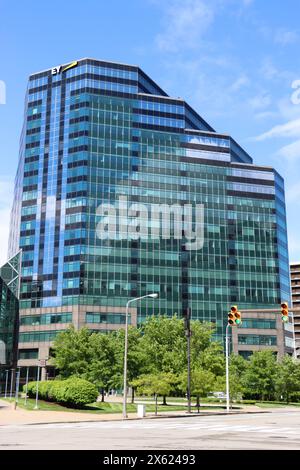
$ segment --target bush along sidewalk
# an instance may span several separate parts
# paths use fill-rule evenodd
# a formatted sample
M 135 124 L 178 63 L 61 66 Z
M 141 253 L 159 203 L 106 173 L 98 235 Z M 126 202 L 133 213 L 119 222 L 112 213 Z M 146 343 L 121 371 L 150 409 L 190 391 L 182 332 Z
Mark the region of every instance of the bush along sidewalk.
M 96 386 L 90 382 L 80 378 L 72 377 L 71 378 L 64 380 L 43 381 L 39 382 L 38 386 L 39 398 L 43 400 L 59 403 L 67 406 L 71 406 L 75 408 L 80 408 L 97 400 L 99 394 Z M 27 390 L 29 398 L 36 398 L 37 382 L 30 382 Z M 23 390 L 25 392 L 25 386 Z

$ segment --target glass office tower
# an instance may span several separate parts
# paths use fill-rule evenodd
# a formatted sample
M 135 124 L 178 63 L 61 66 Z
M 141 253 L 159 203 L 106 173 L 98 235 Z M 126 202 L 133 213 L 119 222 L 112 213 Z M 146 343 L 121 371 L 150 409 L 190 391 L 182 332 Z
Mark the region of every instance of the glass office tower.
M 19 317 L 19 302 L 18 298 L 19 292 L 19 273 L 21 257 L 20 252 L 14 256 L 6 263 L 0 267 L 0 395 L 8 391 L 14 381 L 17 369 L 18 349 Z
M 159 292 L 158 300 L 147 299 L 131 308 L 131 322 L 136 325 L 152 314 L 183 315 L 189 310 L 193 319 L 215 322 L 217 338 L 222 339 L 227 321 L 228 307 L 233 303 L 241 307 L 271 307 L 290 298 L 289 264 L 288 260 L 284 187 L 283 179 L 273 168 L 254 165 L 251 157 L 229 136 L 217 132 L 207 123 L 182 99 L 171 98 L 138 67 L 89 59 L 82 60 L 31 75 L 26 96 L 25 115 L 11 224 L 10 253 L 22 247 L 23 253 L 20 304 L 20 361 L 25 365 L 47 357 L 51 343 L 56 334 L 72 322 L 76 328 L 86 325 L 92 330 L 108 331 L 123 325 L 127 299 L 153 292 Z M 117 207 L 121 200 L 126 207 L 128 224 L 138 225 L 134 216 L 139 219 L 140 226 L 135 228 L 135 236 L 128 237 L 128 230 L 116 222 L 117 236 L 104 238 L 98 233 L 105 216 L 98 206 Z M 192 206 L 193 228 L 204 227 L 203 242 L 196 248 L 188 248 L 186 232 L 179 238 L 172 210 Z M 161 233 L 146 237 L 145 228 L 149 232 L 170 215 L 170 237 L 163 237 Z M 204 218 L 200 223 L 196 218 L 196 205 L 203 207 Z M 160 214 L 158 219 L 151 216 L 151 208 L 159 206 Z M 144 205 L 149 212 L 134 209 L 134 204 Z

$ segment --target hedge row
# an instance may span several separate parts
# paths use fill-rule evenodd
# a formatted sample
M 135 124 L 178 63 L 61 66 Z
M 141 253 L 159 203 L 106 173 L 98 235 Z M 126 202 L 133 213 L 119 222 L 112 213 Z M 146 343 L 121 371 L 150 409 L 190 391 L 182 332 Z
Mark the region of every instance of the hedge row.
M 75 407 L 81 407 L 87 404 L 95 402 L 98 396 L 98 391 L 95 385 L 83 379 L 72 377 L 71 378 L 64 380 L 43 381 L 39 382 L 38 388 L 39 394 L 39 398 L 48 401 L 56 402 L 62 404 Z M 34 398 L 36 395 L 37 382 L 28 382 L 28 396 Z M 23 391 L 25 391 L 25 387 L 24 385 Z

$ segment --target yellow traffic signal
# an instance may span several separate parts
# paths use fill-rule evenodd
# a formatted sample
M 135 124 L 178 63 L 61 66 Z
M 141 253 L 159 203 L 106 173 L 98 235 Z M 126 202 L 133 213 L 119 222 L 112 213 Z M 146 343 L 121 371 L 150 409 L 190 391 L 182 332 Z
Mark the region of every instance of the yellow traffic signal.
M 238 307 L 237 306 L 233 306 L 232 305 L 231 310 L 228 314 L 228 324 L 232 326 L 234 325 L 238 325 L 237 326 L 241 324 L 241 312 L 238 311 Z
M 286 302 L 282 302 L 281 305 L 281 309 L 282 321 L 284 322 L 288 322 L 288 303 Z
M 240 325 L 242 323 L 241 318 L 241 314 L 240 312 L 236 312 L 235 315 L 235 323 L 236 325 Z
M 234 314 L 230 312 L 228 314 L 228 325 L 232 325 L 230 326 L 234 325 Z

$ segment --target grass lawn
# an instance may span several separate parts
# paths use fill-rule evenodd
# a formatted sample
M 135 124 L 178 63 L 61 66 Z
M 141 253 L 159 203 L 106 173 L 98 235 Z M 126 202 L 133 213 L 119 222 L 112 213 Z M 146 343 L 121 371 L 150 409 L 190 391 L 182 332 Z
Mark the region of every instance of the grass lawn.
M 257 406 L 261 408 L 276 408 L 281 407 L 283 408 L 288 406 L 299 407 L 300 407 L 300 403 L 289 403 L 289 404 L 282 402 L 258 402 L 258 401 L 254 404 Z
M 91 404 L 87 405 L 80 409 L 73 408 L 64 406 L 57 403 L 48 402 L 43 400 L 38 400 L 38 409 L 44 411 L 55 411 L 74 412 L 97 413 L 122 413 L 122 403 L 102 403 L 98 402 Z M 27 405 L 25 405 L 25 399 L 19 397 L 18 406 L 23 409 L 38 411 L 34 409 L 36 403 L 35 399 L 29 398 L 27 400 Z M 136 406 L 128 403 L 127 408 L 127 412 L 136 412 L 137 408 Z M 7 399 L 5 401 L 14 402 L 14 400 Z
M 208 397 L 201 397 L 200 401 L 201 405 L 206 404 L 221 406 L 225 404 L 226 400 L 225 399 L 221 399 Z M 185 406 L 187 406 L 187 399 L 184 397 L 167 397 L 165 401 L 169 404 L 175 403 L 179 403 Z M 148 401 L 154 402 L 154 398 L 153 397 L 145 396 L 135 396 L 135 401 L 147 402 Z M 163 401 L 163 397 L 158 397 L 158 401 L 161 405 Z M 192 405 L 196 405 L 196 401 L 195 397 L 192 397 Z
M 93 413 L 94 414 L 122 413 L 122 403 L 118 403 L 98 402 L 84 406 L 82 409 L 75 409 L 66 407 L 56 403 L 47 402 L 43 400 L 38 401 L 39 410 L 46 411 L 54 411 L 77 412 Z M 186 411 L 186 403 L 181 405 L 174 405 L 170 404 L 165 406 L 160 404 L 158 406 L 158 412 L 181 411 Z M 26 407 L 24 398 L 19 398 L 18 405 L 21 409 L 34 410 L 35 404 L 35 399 L 28 398 Z M 128 413 L 133 413 L 137 412 L 137 405 L 135 404 L 127 403 L 127 409 Z M 155 404 L 146 404 L 146 412 L 155 412 Z M 201 410 L 210 409 L 212 408 L 210 407 L 201 406 Z M 214 407 L 220 409 L 225 407 L 221 405 Z M 14 400 L 7 399 L 5 401 L 14 402 Z M 192 410 L 197 410 L 193 406 Z

